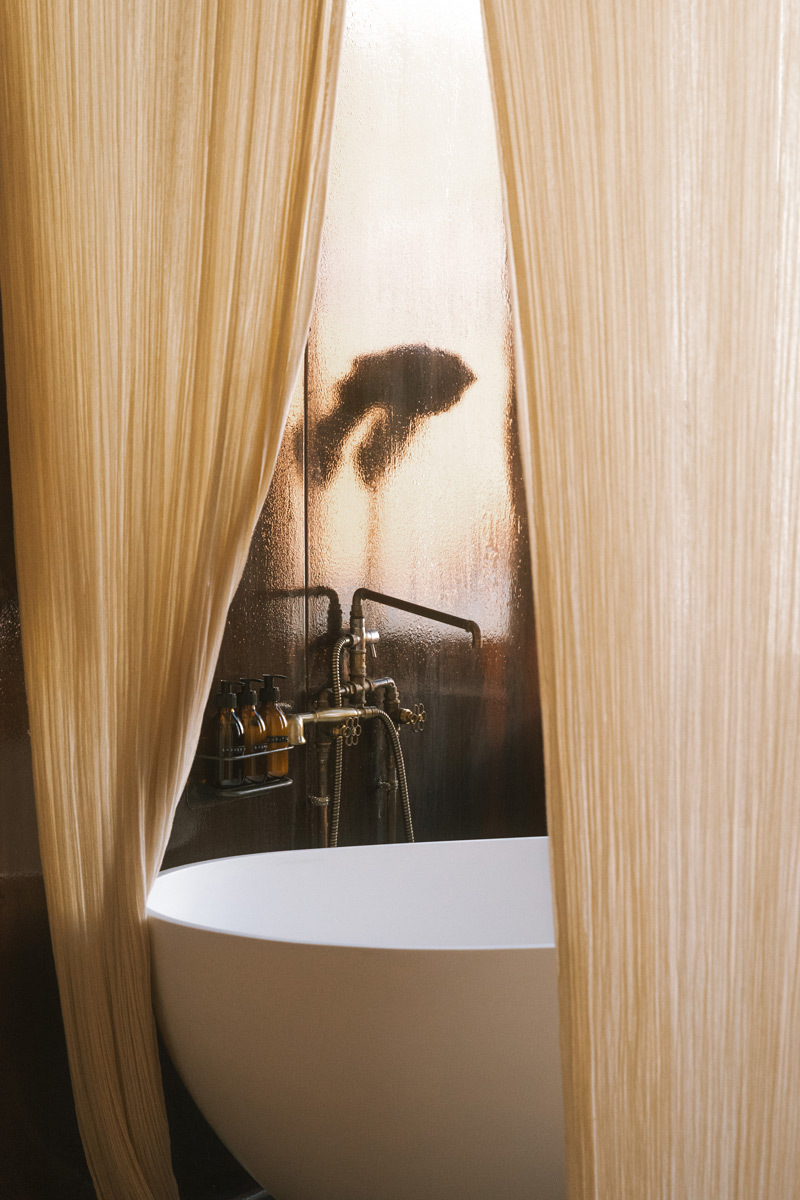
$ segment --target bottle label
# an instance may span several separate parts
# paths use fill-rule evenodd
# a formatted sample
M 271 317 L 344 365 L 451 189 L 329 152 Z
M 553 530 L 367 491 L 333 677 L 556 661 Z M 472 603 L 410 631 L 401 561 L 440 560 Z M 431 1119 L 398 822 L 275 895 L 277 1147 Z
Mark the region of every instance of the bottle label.
M 285 735 L 269 735 L 262 738 L 262 743 L 277 744 L 285 746 L 289 744 Z

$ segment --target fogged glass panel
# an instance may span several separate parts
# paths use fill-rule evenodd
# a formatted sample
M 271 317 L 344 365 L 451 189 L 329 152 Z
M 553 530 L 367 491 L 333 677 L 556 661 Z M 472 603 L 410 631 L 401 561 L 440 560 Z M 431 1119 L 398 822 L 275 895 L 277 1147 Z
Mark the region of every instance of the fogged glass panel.
M 530 832 L 544 817 L 527 533 L 518 462 L 501 189 L 479 0 L 349 0 L 317 306 L 309 346 L 307 445 L 310 585 L 334 589 L 347 614 L 351 592 L 362 585 L 478 620 L 484 635 L 483 651 L 474 653 L 465 634 L 394 611 L 371 608 L 367 620 L 382 632 L 378 672 L 396 676 L 404 700 L 424 702 L 429 714 L 425 735 L 409 747 L 409 774 L 418 782 L 415 806 L 423 837 Z M 326 601 L 312 604 L 310 629 L 322 643 L 328 632 Z

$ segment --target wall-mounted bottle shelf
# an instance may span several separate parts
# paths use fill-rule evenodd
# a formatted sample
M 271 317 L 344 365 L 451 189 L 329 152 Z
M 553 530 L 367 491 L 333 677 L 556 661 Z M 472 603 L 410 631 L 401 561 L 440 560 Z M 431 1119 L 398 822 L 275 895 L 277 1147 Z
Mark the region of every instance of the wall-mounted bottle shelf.
M 292 779 L 288 775 L 274 778 L 212 783 L 205 780 L 190 779 L 184 793 L 188 808 L 206 808 L 238 799 L 258 797 L 292 785 Z M 295 748 L 287 744 L 271 748 L 260 747 L 257 751 L 246 754 L 218 755 L 195 754 L 195 763 L 217 763 L 217 773 L 221 773 L 219 767 L 239 767 L 251 760 L 262 759 L 270 755 L 288 752 Z
M 187 785 L 185 795 L 187 807 L 191 809 L 207 808 L 239 799 L 258 797 L 291 786 L 293 781 L 289 775 L 281 778 L 261 783 L 257 782 L 227 787 L 214 786 L 190 781 Z

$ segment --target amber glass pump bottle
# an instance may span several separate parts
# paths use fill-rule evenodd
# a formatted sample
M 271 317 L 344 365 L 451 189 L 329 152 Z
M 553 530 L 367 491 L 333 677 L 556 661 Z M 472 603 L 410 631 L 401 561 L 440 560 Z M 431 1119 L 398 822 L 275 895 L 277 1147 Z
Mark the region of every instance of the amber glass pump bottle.
M 240 758 L 244 752 L 244 732 L 242 724 L 235 711 L 237 702 L 236 685 L 228 681 L 220 680 L 221 691 L 216 698 L 217 713 L 214 723 L 214 751 L 218 759 L 217 766 L 218 782 L 220 786 L 235 786 L 243 782 L 243 764 Z
M 263 745 L 267 733 L 264 721 L 256 707 L 259 698 L 257 688 L 250 687 L 254 680 L 244 678 L 241 680 L 242 686 L 239 714 L 243 726 L 244 742 L 244 755 L 251 755 Z M 244 774 L 247 782 L 263 782 L 268 763 L 268 756 L 254 758 L 245 758 L 244 767 Z
M 278 706 L 280 695 L 279 690 L 274 681 L 286 677 L 279 674 L 264 674 L 258 710 L 266 728 L 265 746 L 273 751 L 278 747 L 288 747 L 288 739 L 286 733 L 288 722 L 286 716 Z M 289 750 L 285 750 L 265 755 L 267 778 L 282 778 L 288 775 L 289 767 Z

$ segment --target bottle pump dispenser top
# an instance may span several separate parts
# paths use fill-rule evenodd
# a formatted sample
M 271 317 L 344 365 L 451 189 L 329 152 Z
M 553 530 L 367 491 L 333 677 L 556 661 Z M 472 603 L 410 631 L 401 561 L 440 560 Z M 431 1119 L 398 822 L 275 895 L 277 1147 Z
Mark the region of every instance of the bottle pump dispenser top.
M 258 709 L 266 728 L 265 745 L 274 751 L 277 747 L 288 746 L 288 739 L 286 735 L 288 724 L 287 718 L 277 704 L 280 698 L 279 688 L 275 685 L 275 679 L 284 679 L 285 675 L 272 673 L 263 675 L 263 686 L 260 692 L 260 701 Z M 266 755 L 266 772 L 269 778 L 282 778 L 289 774 L 289 754 L 287 750 Z

